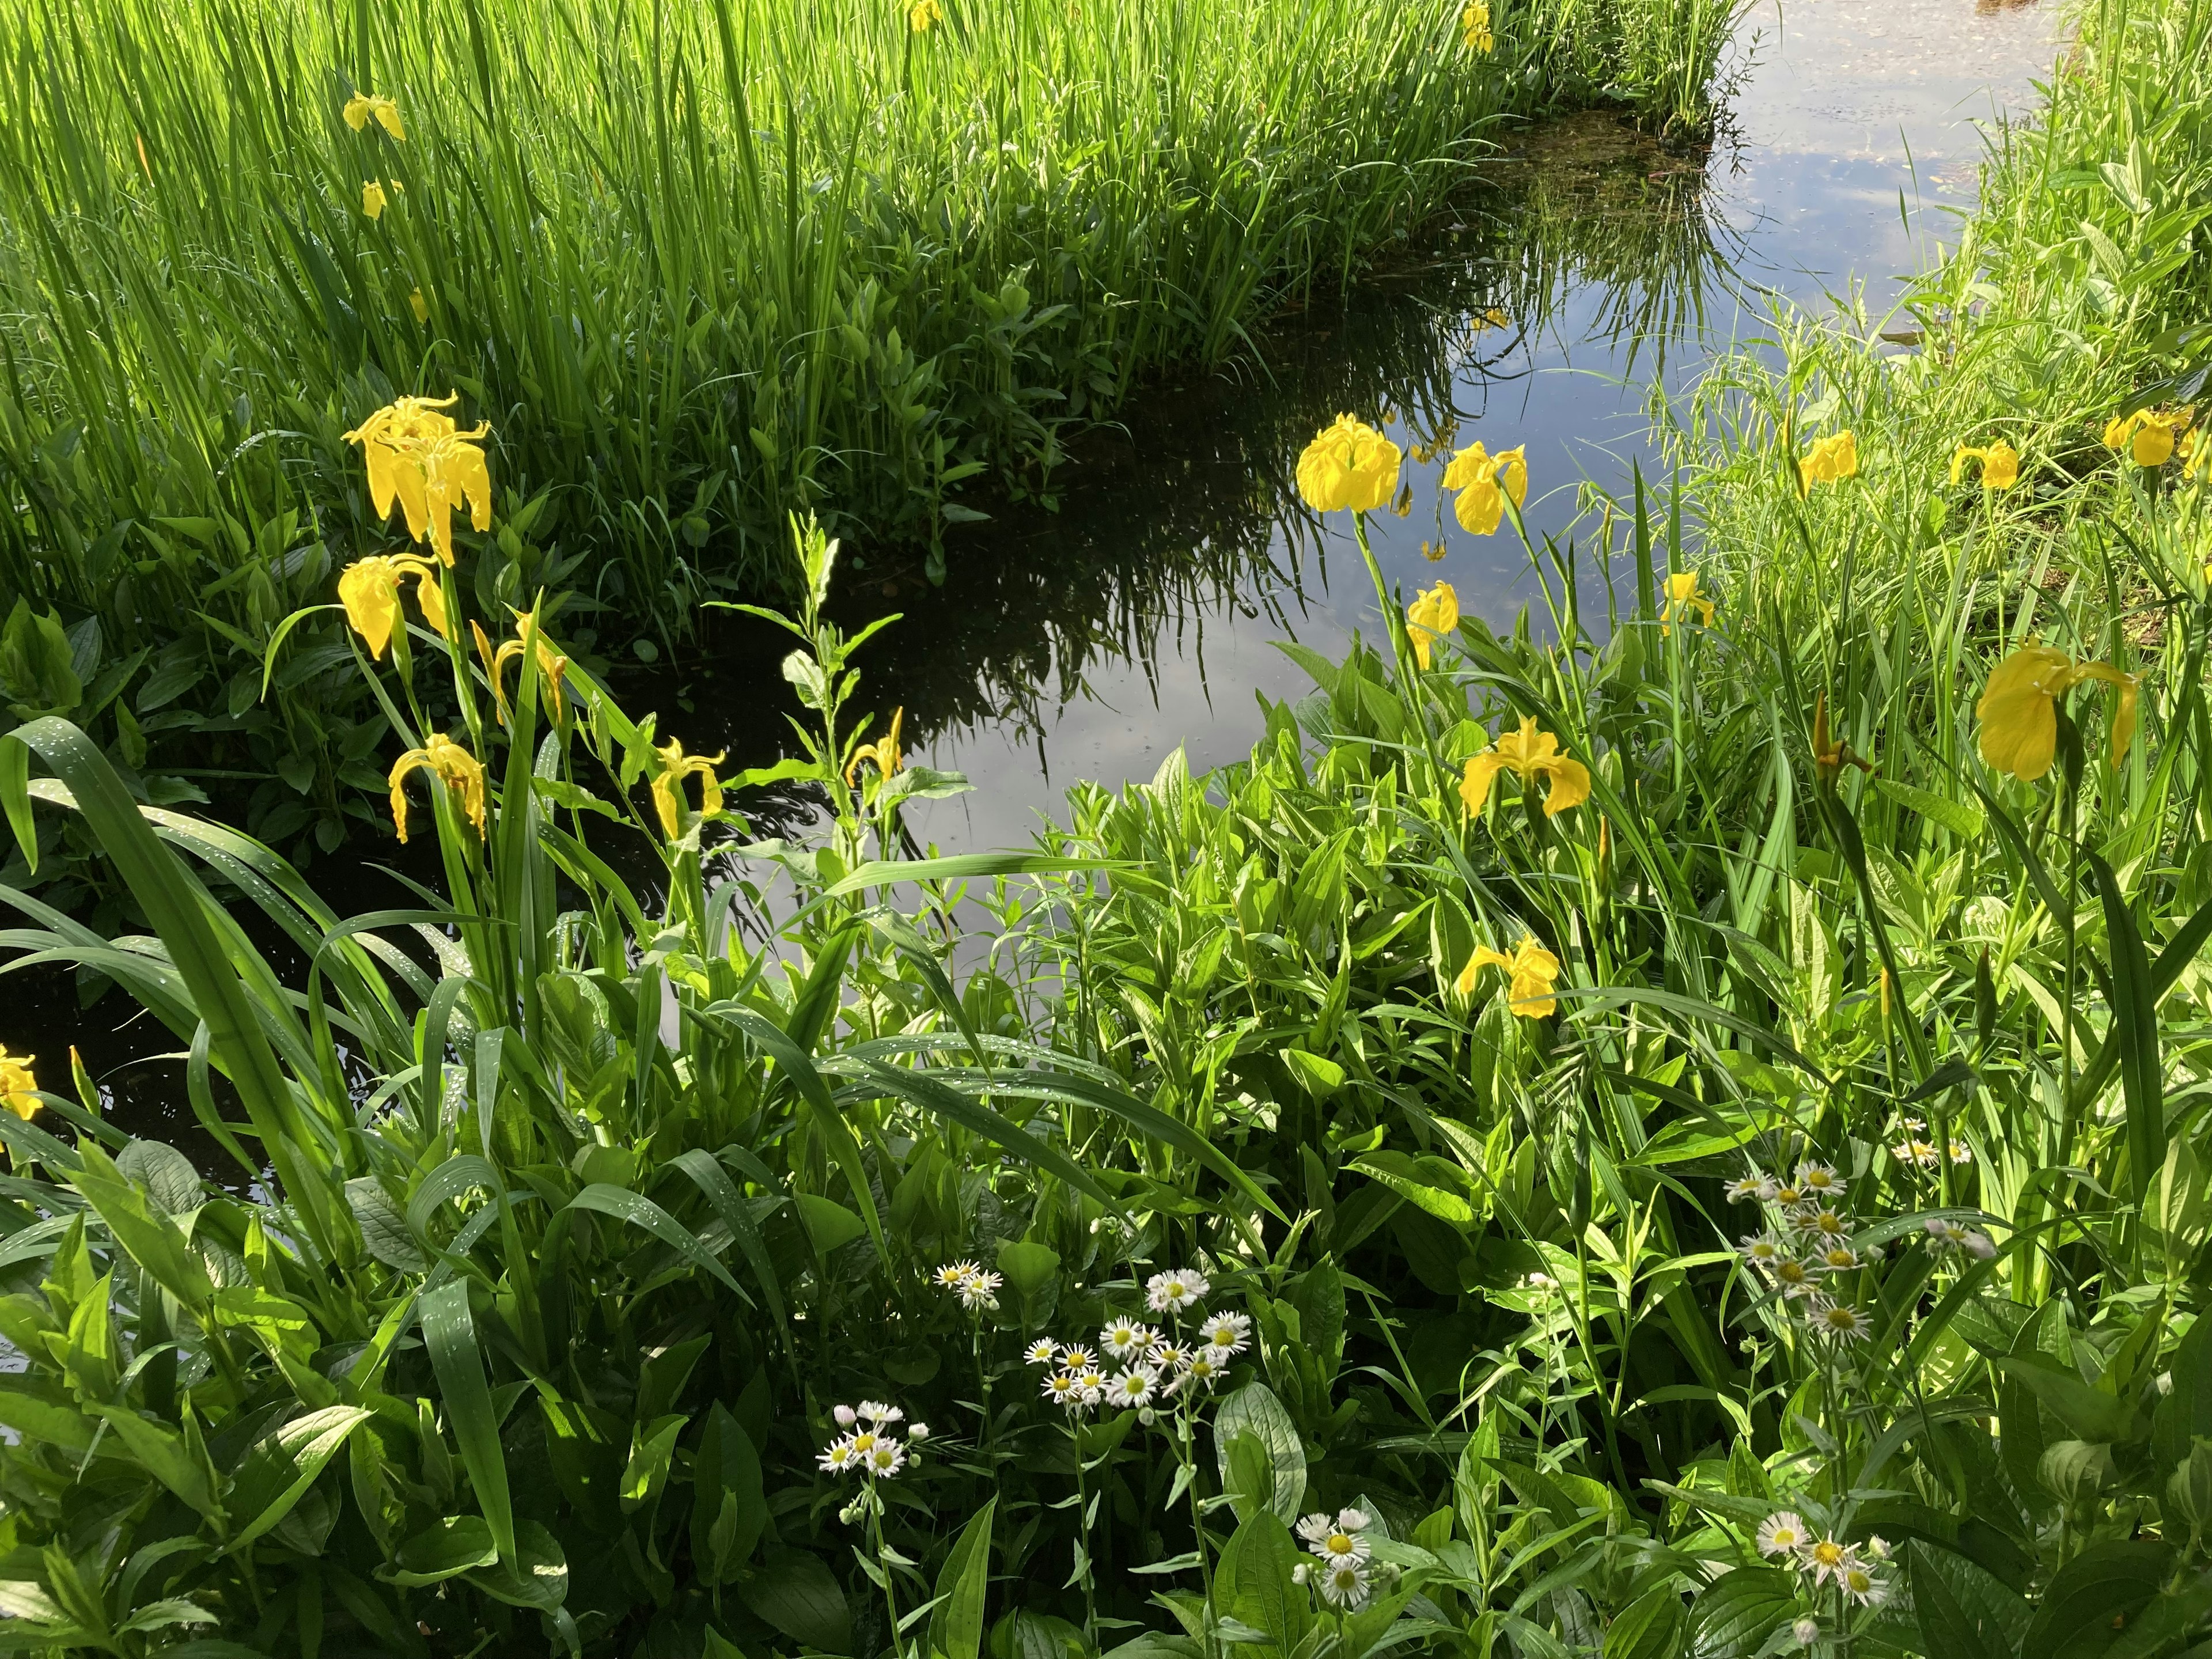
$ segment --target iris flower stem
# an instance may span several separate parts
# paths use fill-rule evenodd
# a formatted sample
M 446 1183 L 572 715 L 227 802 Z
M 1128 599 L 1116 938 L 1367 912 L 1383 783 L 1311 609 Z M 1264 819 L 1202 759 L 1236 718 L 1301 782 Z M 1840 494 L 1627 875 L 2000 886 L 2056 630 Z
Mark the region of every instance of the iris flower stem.
M 1404 696 L 1420 732 L 1423 748 L 1432 768 L 1432 782 L 1441 799 L 1449 780 L 1436 744 L 1429 718 L 1424 686 L 1415 672 L 1401 607 L 1396 604 L 1370 546 L 1364 511 L 1353 513 L 1355 537 L 1376 596 L 1392 644 L 1393 654 Z

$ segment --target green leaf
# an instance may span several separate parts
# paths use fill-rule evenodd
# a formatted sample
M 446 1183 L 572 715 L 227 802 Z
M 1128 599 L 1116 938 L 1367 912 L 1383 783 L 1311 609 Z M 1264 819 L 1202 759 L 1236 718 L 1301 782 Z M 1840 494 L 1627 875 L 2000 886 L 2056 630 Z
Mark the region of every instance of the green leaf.
M 1291 1575 L 1302 1555 L 1283 1517 L 1263 1510 L 1245 1518 L 1222 1553 L 1215 1575 L 1217 1604 L 1230 1615 L 1264 1632 L 1279 1653 L 1290 1654 L 1311 1628 L 1313 1619 L 1310 1592 L 1291 1583 Z
M 1308 1484 L 1305 1453 L 1296 1427 L 1277 1396 L 1263 1383 L 1253 1382 L 1225 1397 L 1217 1412 L 1213 1426 L 1218 1475 L 1224 1490 L 1231 1490 L 1231 1445 L 1241 1435 L 1251 1435 L 1267 1450 L 1273 1474 L 1272 1512 L 1287 1524 L 1296 1519 Z M 1250 1517 L 1239 1510 L 1240 1522 Z
M 1697 1659 L 1750 1659 L 1780 1626 L 1795 1616 L 1798 1607 L 1795 1576 L 1779 1569 L 1749 1565 L 1729 1571 L 1699 1594 L 1691 1609 L 1691 1654 Z
M 1966 840 L 1978 840 L 1986 827 L 1986 817 L 1979 808 L 1877 775 L 1873 785 L 1882 794 Z
M 983 1629 L 992 1534 L 997 1500 L 995 1495 L 969 1520 L 947 1556 L 936 1583 L 937 1606 L 931 1616 L 930 1639 L 933 1650 L 945 1659 L 979 1659 Z
M 473 1514 L 446 1517 L 403 1543 L 394 1555 L 392 1567 L 380 1570 L 378 1576 L 402 1586 L 417 1587 L 437 1583 L 477 1568 L 494 1565 L 499 1559 L 498 1547 L 483 1517 Z
M 1908 1547 L 1905 1565 L 1917 1621 L 1928 1653 L 1947 1659 L 2015 1659 L 2018 1640 L 2030 1617 L 2026 1601 L 1974 1562 L 1917 1540 Z
M 693 1234 L 653 1201 L 628 1189 L 603 1182 L 589 1185 L 571 1200 L 568 1207 L 604 1213 L 651 1233 L 696 1267 L 714 1277 L 744 1300 L 750 1301 L 723 1266 Z
M 2129 1173 L 2137 1210 L 2146 1206 L 2150 1188 L 2165 1161 L 2166 1143 L 2156 995 L 2145 945 L 2112 870 L 2100 856 L 2085 850 L 2082 856 L 2093 872 L 2100 894 L 2106 921 L 2112 979 L 2112 1025 L 2107 1040 L 2118 1044 L 2118 1061 L 2125 1103 Z
M 407 1226 L 406 1218 L 393 1199 L 374 1176 L 361 1176 L 347 1180 L 344 1188 L 347 1200 L 370 1255 L 380 1262 L 401 1272 L 420 1273 L 427 1271 L 429 1262 Z
M 1062 1261 L 1059 1253 L 1041 1243 L 1010 1241 L 1000 1244 L 996 1267 L 1025 1306 L 1030 1304 L 1057 1276 Z
M 2161 1542 L 2124 1541 L 2094 1545 L 2060 1569 L 2051 1583 L 2021 1642 L 2021 1653 L 2039 1659 L 2088 1659 L 2105 1651 L 2116 1629 L 2121 1629 L 2155 1595 L 2172 1565 L 2171 1550 Z
M 718 1401 L 709 1412 L 693 1466 L 693 1504 L 690 1533 L 695 1570 L 710 1588 L 730 1580 L 739 1565 L 750 1559 L 768 1520 L 762 1470 L 756 1448 L 732 1413 Z
M 738 1583 L 739 1596 L 757 1617 L 795 1640 L 824 1652 L 842 1655 L 851 1652 L 850 1613 L 842 1590 L 823 1561 L 811 1553 L 787 1548 L 770 1551 L 761 1571 Z
M 447 1420 L 454 1434 L 500 1560 L 515 1559 L 516 1540 L 505 1461 L 468 1297 L 468 1280 L 458 1278 L 424 1293 L 420 1303 L 420 1326 L 443 1399 Z
M 467 1582 L 507 1604 L 550 1613 L 563 1604 L 570 1579 L 565 1554 L 557 1539 L 541 1522 L 525 1519 L 517 1528 L 516 1558 L 511 1562 L 503 1559 L 471 1568 L 465 1575 Z
M 154 1208 L 144 1193 L 126 1177 L 94 1141 L 82 1138 L 78 1149 L 82 1166 L 68 1176 L 69 1183 L 85 1197 L 122 1249 L 163 1288 L 196 1314 L 206 1311 L 214 1290 L 204 1267 L 167 1212 Z
M 366 1407 L 334 1405 L 297 1418 L 256 1445 L 226 1492 L 227 1506 L 234 1513 L 253 1517 L 228 1546 L 233 1553 L 247 1547 L 284 1519 L 304 1497 L 325 1468 L 359 1426 L 375 1414 Z

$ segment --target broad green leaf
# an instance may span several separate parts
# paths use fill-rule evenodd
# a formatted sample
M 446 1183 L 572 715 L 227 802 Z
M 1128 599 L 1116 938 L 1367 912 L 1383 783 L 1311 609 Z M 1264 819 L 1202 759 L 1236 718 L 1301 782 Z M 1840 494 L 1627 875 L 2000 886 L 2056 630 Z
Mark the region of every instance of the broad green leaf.
M 983 1631 L 993 1530 L 997 1499 L 994 1495 L 966 1524 L 945 1559 L 936 1581 L 937 1606 L 931 1616 L 930 1638 L 933 1650 L 945 1659 L 979 1659 Z
M 516 1543 L 505 1459 L 468 1297 L 468 1280 L 456 1279 L 424 1293 L 420 1302 L 420 1326 L 443 1400 L 446 1419 L 455 1437 L 490 1537 L 501 1561 L 514 1561 Z
M 1230 1448 L 1238 1436 L 1249 1434 L 1266 1449 L 1273 1468 L 1273 1487 L 1270 1510 L 1287 1525 L 1297 1518 L 1308 1482 L 1305 1451 L 1294 1425 L 1276 1395 L 1263 1383 L 1253 1382 L 1224 1397 L 1216 1413 L 1213 1426 L 1218 1476 L 1225 1491 L 1231 1487 Z M 1240 1513 L 1239 1522 L 1250 1518 Z

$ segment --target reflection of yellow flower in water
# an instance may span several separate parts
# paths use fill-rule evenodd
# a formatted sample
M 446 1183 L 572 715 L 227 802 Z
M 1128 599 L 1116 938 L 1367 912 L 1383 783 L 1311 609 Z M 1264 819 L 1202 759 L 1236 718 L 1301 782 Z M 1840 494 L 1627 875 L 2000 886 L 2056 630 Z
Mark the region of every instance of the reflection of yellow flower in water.
M 1699 574 L 1693 572 L 1680 572 L 1669 575 L 1666 585 L 1668 599 L 1662 612 L 1662 637 L 1671 632 L 1671 624 L 1676 621 L 1686 621 L 1692 610 L 1698 613 L 1703 625 L 1710 627 L 1713 624 L 1716 607 L 1712 601 L 1699 596 Z
M 1346 414 L 1320 432 L 1302 454 L 1296 471 L 1300 495 L 1315 510 L 1324 513 L 1345 509 L 1360 512 L 1378 510 L 1389 501 L 1398 480 L 1403 452 L 1376 429 Z
M 1858 470 L 1855 432 L 1847 429 L 1816 441 L 1798 463 L 1801 491 L 1808 490 L 1814 483 L 1832 483 L 1856 476 Z
M 395 102 L 391 97 L 356 92 L 343 107 L 342 113 L 348 125 L 356 131 L 363 131 L 372 118 L 395 140 L 404 141 L 406 135 Z
M 2018 482 L 2020 469 L 2018 454 L 2009 444 L 2000 439 L 1984 447 L 1960 445 L 1954 451 L 1950 467 L 1950 482 L 1954 484 L 1960 483 L 1968 459 L 1980 460 L 1980 481 L 1985 490 L 2008 490 Z
M 653 750 L 660 766 L 649 782 L 652 797 L 667 838 L 673 840 L 680 835 L 684 806 L 682 787 L 684 778 L 695 775 L 702 777 L 701 817 L 712 817 L 721 810 L 722 791 L 714 769 L 726 757 L 722 753 L 711 757 L 685 756 L 680 741 L 673 739 Z
M 1499 771 L 1510 770 L 1528 787 L 1539 775 L 1549 779 L 1544 805 L 1547 818 L 1585 801 L 1589 794 L 1589 775 L 1583 763 L 1559 754 L 1557 736 L 1538 730 L 1534 717 L 1526 717 L 1517 731 L 1500 735 L 1492 747 L 1468 759 L 1459 790 L 1467 811 L 1478 817 L 1484 809 Z
M 1494 49 L 1495 43 L 1491 27 L 1491 9 L 1486 0 L 1471 0 L 1462 11 L 1461 21 L 1464 44 L 1468 49 L 1480 54 L 1490 54 Z
M 2147 469 L 2163 465 L 2174 453 L 2179 438 L 2189 428 L 2194 411 L 2192 407 L 2175 410 L 2139 410 L 2128 416 L 2113 418 L 2104 429 L 2103 441 L 2107 447 L 2116 450 L 2127 447 L 2136 465 Z
M 465 747 L 441 732 L 432 732 L 427 736 L 422 747 L 406 751 L 393 766 L 388 778 L 394 823 L 402 844 L 408 840 L 408 806 L 404 781 L 415 770 L 428 770 L 450 789 L 459 792 L 465 811 L 482 836 L 488 832 L 484 768 Z
M 362 187 L 362 213 L 373 222 L 379 220 L 388 204 L 388 198 L 383 185 L 376 180 L 366 180 Z
M 4 1044 L 0 1044 L 0 1106 L 27 1122 L 42 1106 L 36 1095 L 37 1085 L 32 1069 L 35 1055 L 10 1055 Z
M 1443 487 L 1457 491 L 1454 514 L 1462 528 L 1474 534 L 1490 534 L 1496 531 L 1503 519 L 1504 497 L 1510 495 L 1516 508 L 1525 504 L 1528 479 L 1524 445 L 1491 456 L 1480 441 L 1458 452 L 1446 469 Z
M 1491 330 L 1505 328 L 1510 325 L 1507 313 L 1501 308 L 1493 307 L 1471 318 L 1473 331 L 1477 334 Z
M 908 8 L 908 17 L 910 31 L 916 33 L 927 32 L 944 21 L 944 14 L 939 0 L 915 0 Z
M 1441 581 L 1420 593 L 1407 609 L 1407 635 L 1419 665 L 1425 670 L 1431 666 L 1433 644 L 1457 629 L 1460 612 L 1455 589 L 1447 582 Z
M 902 769 L 903 761 L 900 743 L 903 711 L 902 707 L 895 710 L 884 736 L 874 742 L 861 745 L 854 751 L 845 773 L 848 787 L 854 785 L 860 767 L 863 761 L 873 763 L 881 778 L 889 778 Z
M 473 621 L 471 625 L 477 649 L 490 681 L 501 723 L 506 725 L 510 707 L 502 683 L 506 665 L 522 660 L 526 648 L 524 638 L 537 625 L 534 611 L 516 612 L 516 636 L 493 648 L 489 635 Z M 540 627 L 535 637 L 535 656 L 539 672 L 548 689 L 547 698 L 556 720 L 565 713 L 564 677 L 570 660 L 555 649 Z
M 2063 652 L 2032 641 L 2010 654 L 1991 672 L 1977 708 L 1982 756 L 1990 765 L 2026 782 L 2036 782 L 2050 770 L 2056 752 L 2056 700 L 2082 681 L 2094 679 L 2118 687 L 2118 698 L 2111 720 L 2109 763 L 2117 769 L 2130 745 L 2137 721 L 2139 678 L 2100 662 L 2075 663 Z
M 1558 1006 L 1552 992 L 1560 972 L 1560 960 L 1530 935 L 1524 935 L 1510 956 L 1488 947 L 1477 948 L 1458 976 L 1455 988 L 1462 996 L 1473 994 L 1480 969 L 1495 965 L 1505 970 L 1510 979 L 1509 994 L 1512 1012 L 1522 1018 L 1542 1018 L 1554 1013 Z
M 442 591 L 436 567 L 412 555 L 369 556 L 349 566 L 338 580 L 338 593 L 349 623 L 368 644 L 373 660 L 380 659 L 401 617 L 400 583 L 410 577 L 416 581 L 416 597 L 428 623 L 442 636 L 449 637 Z

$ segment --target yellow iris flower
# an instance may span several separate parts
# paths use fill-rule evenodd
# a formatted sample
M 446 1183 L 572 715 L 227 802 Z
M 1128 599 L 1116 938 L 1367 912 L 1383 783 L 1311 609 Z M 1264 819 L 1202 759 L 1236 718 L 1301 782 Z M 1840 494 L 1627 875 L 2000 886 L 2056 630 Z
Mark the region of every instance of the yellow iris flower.
M 1480 441 L 1457 452 L 1445 471 L 1443 487 L 1458 492 L 1454 505 L 1455 516 L 1463 529 L 1474 535 L 1494 533 L 1503 519 L 1504 497 L 1510 495 L 1516 509 L 1525 503 L 1528 479 L 1524 445 L 1491 456 Z
M 2127 447 L 2136 465 L 2147 469 L 2162 465 L 2173 455 L 2179 438 L 2189 428 L 2194 411 L 2191 407 L 2176 410 L 2141 410 L 2124 417 L 2115 417 L 2106 427 L 2102 438 L 2107 447 L 2116 450 Z
M 1692 610 L 1698 613 L 1703 625 L 1711 627 L 1717 609 L 1713 602 L 1699 595 L 1700 577 L 1696 572 L 1680 572 L 1669 575 L 1667 580 L 1667 602 L 1662 612 L 1662 637 L 1670 634 L 1672 622 L 1687 620 Z
M 428 538 L 442 563 L 454 563 L 450 514 L 465 503 L 477 532 L 488 531 L 491 525 L 491 492 L 486 460 L 478 446 L 490 428 L 483 424 L 464 433 L 441 410 L 457 399 L 451 394 L 442 400 L 404 397 L 374 414 L 343 439 L 362 445 L 373 502 L 380 517 L 388 517 L 396 499 L 404 512 L 410 536 L 418 543 Z
M 379 180 L 365 180 L 362 186 L 362 213 L 373 222 L 379 221 L 388 203 L 387 192 L 383 185 Z
M 1977 459 L 1980 463 L 1980 482 L 1985 489 L 2003 490 L 2012 488 L 2018 481 L 2020 470 L 2018 453 L 2008 443 L 1999 439 L 1986 447 L 1957 446 L 1951 461 L 1949 477 L 1953 485 L 1961 481 L 1967 461 Z
M 404 844 L 408 841 L 408 805 L 404 784 L 405 778 L 416 770 L 428 770 L 439 781 L 459 794 L 465 811 L 482 836 L 489 833 L 484 767 L 461 744 L 440 732 L 427 735 L 423 747 L 407 750 L 394 765 L 388 777 L 392 811 L 399 841 Z
M 944 15 L 939 0 L 915 0 L 908 8 L 908 17 L 910 31 L 916 33 L 925 33 L 943 21 Z
M 682 781 L 693 775 L 702 777 L 702 801 L 699 815 L 702 819 L 720 812 L 722 803 L 722 791 L 714 769 L 725 759 L 725 753 L 711 757 L 685 756 L 680 741 L 674 739 L 653 750 L 660 768 L 649 781 L 650 792 L 666 836 L 672 841 L 680 836 L 684 803 L 681 791 Z
M 1584 802 L 1589 794 L 1591 779 L 1583 763 L 1559 753 L 1556 735 L 1538 730 L 1534 717 L 1525 717 L 1517 731 L 1501 735 L 1491 748 L 1468 759 L 1459 789 L 1463 804 L 1471 816 L 1481 815 L 1499 772 L 1511 770 L 1528 788 L 1540 776 L 1548 777 L 1544 808 L 1547 818 Z
M 411 292 L 409 297 L 410 308 L 419 324 L 427 324 L 429 319 L 429 308 L 426 297 L 419 288 Z
M 1425 671 L 1431 666 L 1434 642 L 1449 637 L 1458 627 L 1460 611 L 1455 592 L 1449 582 L 1441 581 L 1420 593 L 1407 609 L 1407 635 L 1419 666 Z
M 863 761 L 872 762 L 882 778 L 889 778 L 902 770 L 904 762 L 900 744 L 903 711 L 902 707 L 894 710 L 885 735 L 875 742 L 861 745 L 854 750 L 844 775 L 848 787 L 854 783 L 858 769 Z
M 1858 469 L 1855 433 L 1850 428 L 1816 441 L 1798 463 L 1801 494 L 1815 483 L 1832 483 L 1856 476 Z
M 416 581 L 416 598 L 427 621 L 439 635 L 450 639 L 441 588 L 436 567 L 412 555 L 369 556 L 349 566 L 338 580 L 338 594 L 350 625 L 368 641 L 373 659 L 380 659 L 401 617 L 400 583 L 410 577 Z
M 1992 671 L 1977 707 L 1982 756 L 1992 767 L 2031 784 L 2048 774 L 2056 753 L 2056 699 L 2086 679 L 2115 685 L 2118 695 L 2110 726 L 2110 764 L 2117 769 L 2130 745 L 2138 720 L 2139 678 L 2101 662 L 2075 663 L 2064 652 L 2032 641 L 2013 653 Z
M 472 621 L 471 625 L 477 649 L 490 682 L 501 724 L 507 726 L 510 706 L 503 688 L 503 672 L 508 662 L 520 662 L 525 652 L 524 636 L 535 624 L 535 611 L 516 611 L 516 636 L 495 648 L 482 627 Z M 556 720 L 565 714 L 564 678 L 570 659 L 556 651 L 541 629 L 536 636 L 536 661 L 547 689 L 546 697 Z
M 395 140 L 404 142 L 406 134 L 395 101 L 391 97 L 356 92 L 343 107 L 342 114 L 348 125 L 356 131 L 363 131 L 372 118 Z
M 35 1055 L 11 1055 L 4 1045 L 0 1045 L 0 1106 L 27 1122 L 40 1109 L 42 1103 L 36 1097 L 37 1085 L 32 1069 Z
M 1524 935 L 1510 956 L 1486 946 L 1476 949 L 1457 978 L 1455 988 L 1462 995 L 1472 995 L 1480 969 L 1486 966 L 1498 966 L 1508 973 L 1510 1005 L 1515 1015 L 1532 1018 L 1547 1017 L 1556 1012 L 1557 1003 L 1553 993 L 1561 966 L 1559 958 L 1530 935 Z
M 1460 21 L 1466 48 L 1480 54 L 1489 54 L 1493 51 L 1495 43 L 1491 27 L 1491 9 L 1486 0 L 1471 0 L 1462 9 Z
M 1346 413 L 1321 432 L 1303 453 L 1297 466 L 1297 481 L 1303 499 L 1319 513 L 1348 509 L 1357 512 L 1377 511 L 1389 502 L 1397 484 L 1403 454 L 1399 447 L 1374 428 Z

